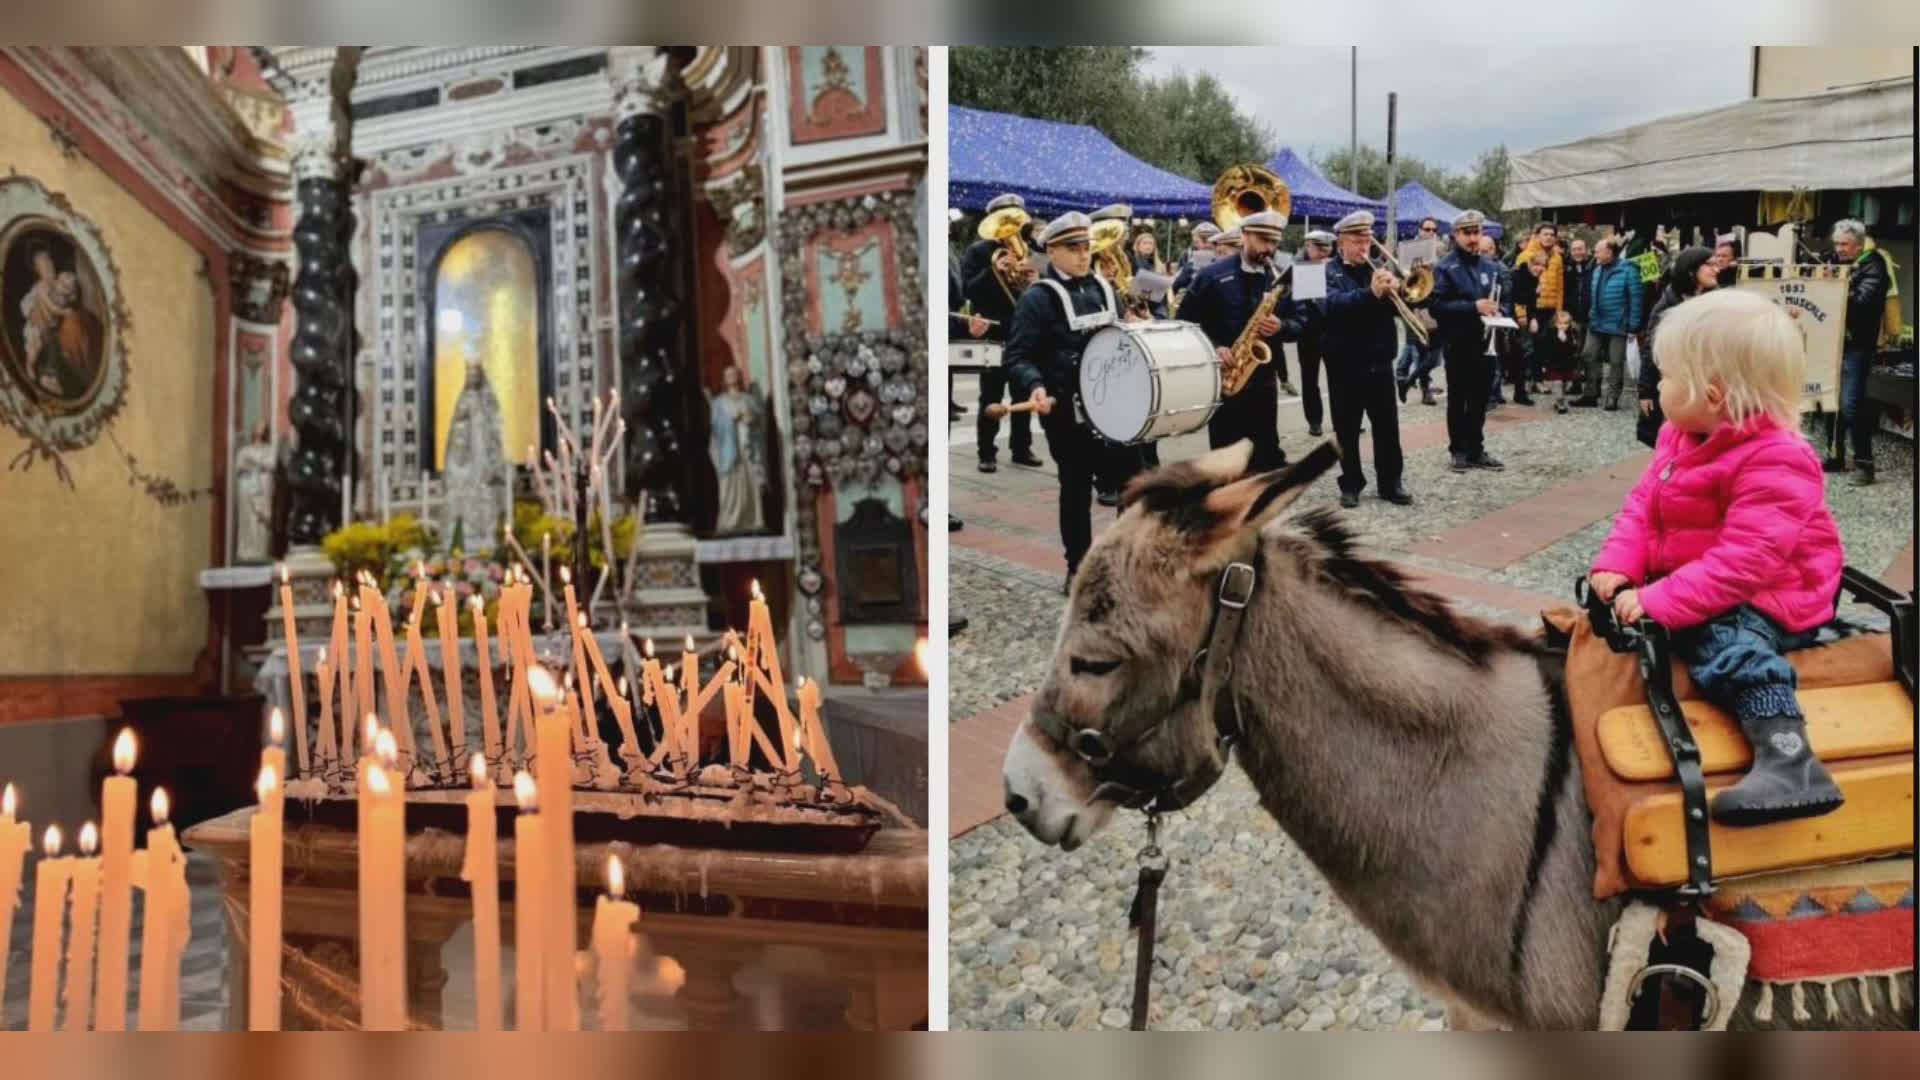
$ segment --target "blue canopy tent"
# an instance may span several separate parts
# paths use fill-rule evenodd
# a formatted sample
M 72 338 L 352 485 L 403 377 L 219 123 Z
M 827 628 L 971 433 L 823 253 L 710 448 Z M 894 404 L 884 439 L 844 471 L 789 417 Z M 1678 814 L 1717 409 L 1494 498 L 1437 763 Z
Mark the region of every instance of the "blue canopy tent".
M 1011 192 L 1025 198 L 1027 212 L 1043 220 L 1071 210 L 1086 212 L 1117 201 L 1130 204 L 1136 216 L 1211 218 L 1211 187 L 1160 169 L 1132 157 L 1095 128 L 954 106 L 949 107 L 949 203 L 954 208 L 978 212 L 995 196 Z
M 1452 219 L 1463 211 L 1442 199 L 1416 181 L 1412 181 L 1397 189 L 1395 212 L 1397 238 L 1406 239 L 1417 234 L 1419 222 L 1427 216 L 1437 220 L 1443 233 L 1449 231 Z M 1497 239 L 1504 234 L 1503 225 L 1489 218 L 1483 225 L 1483 232 Z M 1384 234 L 1386 219 L 1382 216 L 1376 221 L 1376 230 Z
M 1282 147 L 1266 165 L 1288 185 L 1291 202 L 1291 219 L 1304 222 L 1308 219 L 1322 220 L 1328 227 L 1342 217 L 1357 210 L 1370 210 L 1378 220 L 1384 220 L 1386 208 L 1384 203 L 1366 198 L 1340 187 L 1327 179 L 1306 160 L 1287 147 Z

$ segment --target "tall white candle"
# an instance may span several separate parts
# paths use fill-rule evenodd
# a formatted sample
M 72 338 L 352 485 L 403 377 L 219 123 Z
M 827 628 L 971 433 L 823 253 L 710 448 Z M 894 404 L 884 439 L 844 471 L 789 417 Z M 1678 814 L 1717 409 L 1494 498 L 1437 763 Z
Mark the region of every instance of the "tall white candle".
M 87 822 L 79 833 L 79 858 L 73 862 L 70 872 L 72 884 L 71 929 L 68 942 L 64 1029 L 70 1031 L 88 1031 L 93 1011 L 93 1001 L 96 925 L 101 879 L 101 860 L 94 855 L 100 836 L 93 823 Z
M 401 1031 L 407 1027 L 405 908 L 405 843 L 403 786 L 394 772 L 398 751 L 390 731 L 383 730 L 377 740 L 378 761 L 370 762 L 362 798 L 366 801 L 365 824 L 360 840 L 360 886 L 362 1030 L 370 1031 Z
M 138 1025 L 140 1031 L 172 1031 L 178 1029 L 180 965 L 190 928 L 184 857 L 168 819 L 170 808 L 165 789 L 155 788 L 151 801 L 153 824 L 147 836 L 143 885 L 146 895 L 143 918 L 142 961 L 139 988 Z
M 289 569 L 283 562 L 279 567 L 281 608 L 283 620 L 283 635 L 287 659 L 297 760 L 301 775 L 306 775 L 310 770 L 306 726 L 305 692 Z M 103 991 L 106 983 L 103 977 Z
M 539 786 L 546 846 L 547 949 L 543 965 L 546 981 L 544 997 L 547 1031 L 578 1031 L 578 1006 L 572 959 L 577 948 L 577 929 L 572 915 L 576 902 L 577 873 L 575 868 L 572 811 L 573 762 L 571 755 L 571 725 L 561 689 L 544 668 L 536 666 L 527 674 L 535 710 L 536 745 L 535 776 Z
M 501 734 L 493 681 L 493 663 L 489 643 L 484 603 L 478 594 L 469 600 L 475 634 L 482 721 L 483 747 L 488 760 L 501 760 Z
M 0 794 L 0 1018 L 6 1015 L 7 970 L 11 952 L 10 945 L 24 867 L 24 858 L 31 844 L 30 824 L 16 819 L 18 797 L 14 785 L 9 782 Z
M 536 782 L 524 769 L 515 775 L 514 788 L 519 811 L 515 824 L 514 877 L 516 980 L 516 1029 L 520 1031 L 545 1031 L 544 993 L 546 985 L 544 966 L 546 932 L 542 915 L 546 891 L 541 879 L 547 863 L 543 816 L 538 813 Z
M 134 847 L 137 784 L 131 773 L 137 752 L 132 730 L 123 728 L 115 740 L 112 755 L 115 774 L 102 781 L 102 840 L 98 994 L 95 1009 L 100 1031 L 125 1031 L 130 944 L 131 904 L 130 863 Z
M 467 796 L 468 826 L 461 877 L 470 884 L 473 914 L 476 1009 L 476 1026 L 479 1031 L 501 1031 L 502 1019 L 500 936 L 495 803 L 494 790 L 485 756 L 477 753 L 471 756 L 469 772 L 474 791 Z
M 279 1031 L 281 1019 L 281 968 L 284 785 L 276 762 L 264 761 L 256 783 L 259 806 L 249 824 L 250 851 L 249 886 L 249 1031 Z
M 29 1030 L 35 1032 L 54 1031 L 64 920 L 74 858 L 60 857 L 61 831 L 51 824 L 44 833 L 43 857 L 36 869 L 34 932 L 32 941 L 29 1013 Z

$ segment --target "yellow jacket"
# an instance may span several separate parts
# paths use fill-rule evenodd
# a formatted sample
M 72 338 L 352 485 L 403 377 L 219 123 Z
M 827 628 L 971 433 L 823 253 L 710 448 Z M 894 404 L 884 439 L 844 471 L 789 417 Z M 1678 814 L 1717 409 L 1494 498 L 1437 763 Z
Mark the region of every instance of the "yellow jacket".
M 1556 247 L 1543 274 L 1539 280 L 1535 308 L 1559 310 L 1563 307 L 1564 277 L 1563 249 Z M 1531 240 L 1516 257 L 1513 264 L 1516 270 L 1522 269 L 1539 250 L 1537 240 Z

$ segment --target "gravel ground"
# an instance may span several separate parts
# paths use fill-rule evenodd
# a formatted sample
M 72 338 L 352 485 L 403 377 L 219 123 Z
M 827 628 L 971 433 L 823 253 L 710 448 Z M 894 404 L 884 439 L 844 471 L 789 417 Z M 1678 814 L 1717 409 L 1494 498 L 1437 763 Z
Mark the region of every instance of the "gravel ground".
M 1177 857 L 1161 895 L 1161 930 L 1156 956 L 1153 1027 L 1165 1029 L 1436 1029 L 1444 1026 L 1444 1008 L 1415 989 L 1398 966 L 1330 893 L 1323 879 L 1261 808 L 1244 775 L 1234 769 L 1204 800 L 1163 822 L 1163 845 Z M 1128 1022 L 1135 944 L 1125 925 L 1145 828 L 1137 815 L 1123 815 L 1073 855 L 1042 847 L 1005 816 L 954 840 L 951 847 L 950 1004 L 955 1029 L 1124 1029 Z M 1581 410 L 1533 424 L 1489 427 L 1488 448 L 1510 465 L 1504 473 L 1451 474 L 1444 446 L 1408 454 L 1406 484 L 1420 502 L 1410 511 L 1368 496 L 1354 512 L 1371 548 L 1420 566 L 1571 600 L 1571 586 L 1607 533 L 1611 520 L 1596 521 L 1499 571 L 1405 553 L 1408 545 L 1638 452 L 1631 413 Z M 957 722 L 1038 687 L 1062 616 L 1057 577 L 955 545 L 949 570 L 954 611 L 971 619 L 969 630 L 951 643 L 951 719 Z M 1882 483 L 1860 490 L 1835 477 L 1828 494 L 1854 564 L 1877 576 L 1913 538 L 1914 456 L 1911 444 L 1884 436 L 1877 451 Z M 1298 416 L 1283 412 L 1283 446 L 1295 458 L 1315 446 Z M 1301 500 L 1303 506 L 1336 504 L 1335 485 L 1325 480 Z M 1534 616 L 1466 604 L 1464 610 L 1529 626 Z M 1435 411 L 1410 405 L 1402 417 L 1409 424 L 1431 419 Z M 955 467 L 972 466 L 970 442 Z

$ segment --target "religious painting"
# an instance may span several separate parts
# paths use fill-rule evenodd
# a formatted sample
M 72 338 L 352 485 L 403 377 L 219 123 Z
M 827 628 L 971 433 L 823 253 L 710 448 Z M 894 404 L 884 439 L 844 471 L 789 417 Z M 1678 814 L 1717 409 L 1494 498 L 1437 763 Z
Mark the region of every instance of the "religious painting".
M 813 244 L 808 270 L 810 295 L 815 298 L 814 324 L 823 333 L 846 333 L 885 329 L 892 325 L 897 304 L 894 236 L 886 222 L 874 221 L 853 232 L 822 233 Z
M 483 227 L 470 231 L 449 245 L 439 261 L 434 287 L 433 466 L 436 472 L 444 469 L 457 406 L 470 381 L 470 368 L 477 368 L 497 406 L 498 418 L 485 417 L 487 441 L 497 438 L 507 462 L 527 464 L 529 451 L 540 439 L 539 406 L 538 276 L 532 252 L 523 238 L 504 229 Z
M 90 445 L 123 401 L 126 379 L 123 335 L 129 320 L 119 291 L 117 270 L 97 229 L 62 197 L 27 177 L 0 178 L 0 420 L 19 431 L 31 444 L 12 464 L 26 468 L 36 457 L 51 460 L 64 481 L 67 474 L 58 454 Z
M 790 137 L 794 145 L 884 133 L 887 126 L 882 56 L 878 46 L 789 46 L 787 50 L 790 90 Z

